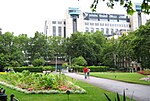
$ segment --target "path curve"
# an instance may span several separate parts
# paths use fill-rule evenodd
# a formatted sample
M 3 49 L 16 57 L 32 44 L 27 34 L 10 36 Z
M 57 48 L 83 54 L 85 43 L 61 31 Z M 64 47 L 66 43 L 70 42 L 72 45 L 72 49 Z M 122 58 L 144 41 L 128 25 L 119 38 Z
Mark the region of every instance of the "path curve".
M 145 85 L 135 84 L 127 83 L 118 81 L 112 80 L 101 78 L 94 77 L 90 77 L 90 79 L 84 79 L 84 75 L 80 75 L 76 73 L 65 73 L 65 75 L 69 76 L 75 79 L 80 80 L 93 85 L 107 90 L 113 92 L 117 92 L 122 95 L 123 95 L 123 90 L 125 90 L 126 96 L 128 96 L 130 99 L 133 95 L 133 99 L 135 99 L 137 101 L 150 101 L 150 86 Z

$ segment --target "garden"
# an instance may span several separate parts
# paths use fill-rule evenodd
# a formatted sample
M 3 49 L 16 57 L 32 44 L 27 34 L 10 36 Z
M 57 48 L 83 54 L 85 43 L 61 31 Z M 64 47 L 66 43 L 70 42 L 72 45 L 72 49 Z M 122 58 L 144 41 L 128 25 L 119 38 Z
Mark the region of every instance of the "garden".
M 17 99 L 19 99 L 19 101 L 42 101 L 40 100 L 47 101 L 58 101 L 56 100 L 63 101 L 68 101 L 66 100 L 73 101 L 92 101 L 90 100 L 97 101 L 106 101 L 107 99 L 105 95 L 103 94 L 106 93 L 110 98 L 114 98 L 116 95 L 116 93 L 113 93 L 102 89 L 83 82 L 64 76 L 66 75 L 60 74 L 46 74 L 36 73 L 32 73 L 28 71 L 24 71 L 21 73 L 17 73 L 13 72 L 7 73 L 0 73 L 0 81 L 7 82 L 4 84 L 0 84 L 0 88 L 1 87 L 6 90 L 6 94 L 8 95 L 8 101 L 9 101 L 9 96 L 12 94 L 14 94 Z M 67 95 L 66 92 L 68 90 L 72 91 L 70 95 Z M 123 99 L 123 96 L 121 96 L 121 99 Z M 128 97 L 126 101 L 129 101 Z M 68 81 L 73 83 L 68 83 Z M 67 83 L 66 81 L 67 79 Z
M 65 75 L 63 74 L 50 74 L 36 73 L 32 73 L 27 70 L 21 73 L 15 72 L 9 72 L 5 74 L 2 74 L 0 78 L 0 84 L 11 88 L 24 93 L 29 93 L 33 94 L 38 93 L 64 93 L 68 90 L 72 93 L 86 93 L 86 91 L 78 86 L 73 84 L 73 83 L 67 80 Z

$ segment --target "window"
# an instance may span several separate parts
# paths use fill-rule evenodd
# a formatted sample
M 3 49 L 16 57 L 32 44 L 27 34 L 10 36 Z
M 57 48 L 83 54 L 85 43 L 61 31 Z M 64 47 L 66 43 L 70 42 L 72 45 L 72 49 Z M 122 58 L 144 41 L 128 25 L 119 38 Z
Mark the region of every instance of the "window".
M 104 23 L 100 23 L 100 26 L 104 26 Z
M 56 36 L 56 26 L 53 26 L 53 36 Z
M 62 24 L 62 21 L 58 21 L 58 24 Z
M 106 33 L 108 36 L 109 32 L 109 29 L 107 27 L 106 29 Z
M 110 22 L 117 22 L 117 19 L 109 19 Z
M 99 23 L 95 23 L 95 26 L 99 26 Z
M 85 29 L 85 32 L 89 32 L 89 28 L 87 26 Z
M 100 19 L 100 21 L 105 21 L 105 22 L 109 20 L 107 18 L 105 19 Z
M 109 24 L 105 23 L 105 26 L 109 26 Z
M 98 29 L 100 28 L 96 28 L 96 31 L 100 30 Z
M 115 34 L 114 33 L 114 29 L 111 29 L 111 35 Z
M 101 28 L 102 33 L 104 33 L 104 28 Z
M 89 23 L 87 22 L 85 22 L 85 25 L 89 25 Z
M 94 23 L 90 23 L 91 26 L 94 26 Z
M 64 20 L 64 25 L 66 25 L 66 22 Z
M 58 28 L 58 35 L 61 36 L 62 36 L 62 27 L 60 25 Z
M 52 21 L 52 24 L 56 24 L 56 21 Z
M 94 28 L 91 28 L 91 33 L 95 32 L 94 31 Z

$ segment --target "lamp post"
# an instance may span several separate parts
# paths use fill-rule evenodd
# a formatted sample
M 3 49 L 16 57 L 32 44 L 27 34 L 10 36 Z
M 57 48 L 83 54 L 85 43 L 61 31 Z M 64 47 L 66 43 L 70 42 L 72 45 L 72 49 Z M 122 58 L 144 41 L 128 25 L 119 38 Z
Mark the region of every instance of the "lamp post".
M 57 73 L 57 56 L 56 54 L 55 63 L 55 70 Z

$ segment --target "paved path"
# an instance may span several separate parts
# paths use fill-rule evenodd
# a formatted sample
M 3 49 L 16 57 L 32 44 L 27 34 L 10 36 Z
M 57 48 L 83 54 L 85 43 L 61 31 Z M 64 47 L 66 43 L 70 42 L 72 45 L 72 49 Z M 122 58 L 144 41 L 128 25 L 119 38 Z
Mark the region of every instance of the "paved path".
M 112 80 L 106 79 L 94 77 L 90 77 L 90 79 L 84 79 L 84 75 L 80 75 L 75 73 L 65 73 L 65 75 L 69 76 L 78 80 L 80 80 L 86 82 L 95 86 L 97 86 L 104 89 L 109 90 L 107 91 L 118 92 L 119 94 L 123 94 L 123 90 L 125 89 L 126 97 L 127 95 L 130 99 L 133 95 L 133 99 L 135 99 L 137 101 L 150 101 L 150 86 L 135 84 L 128 83 Z

